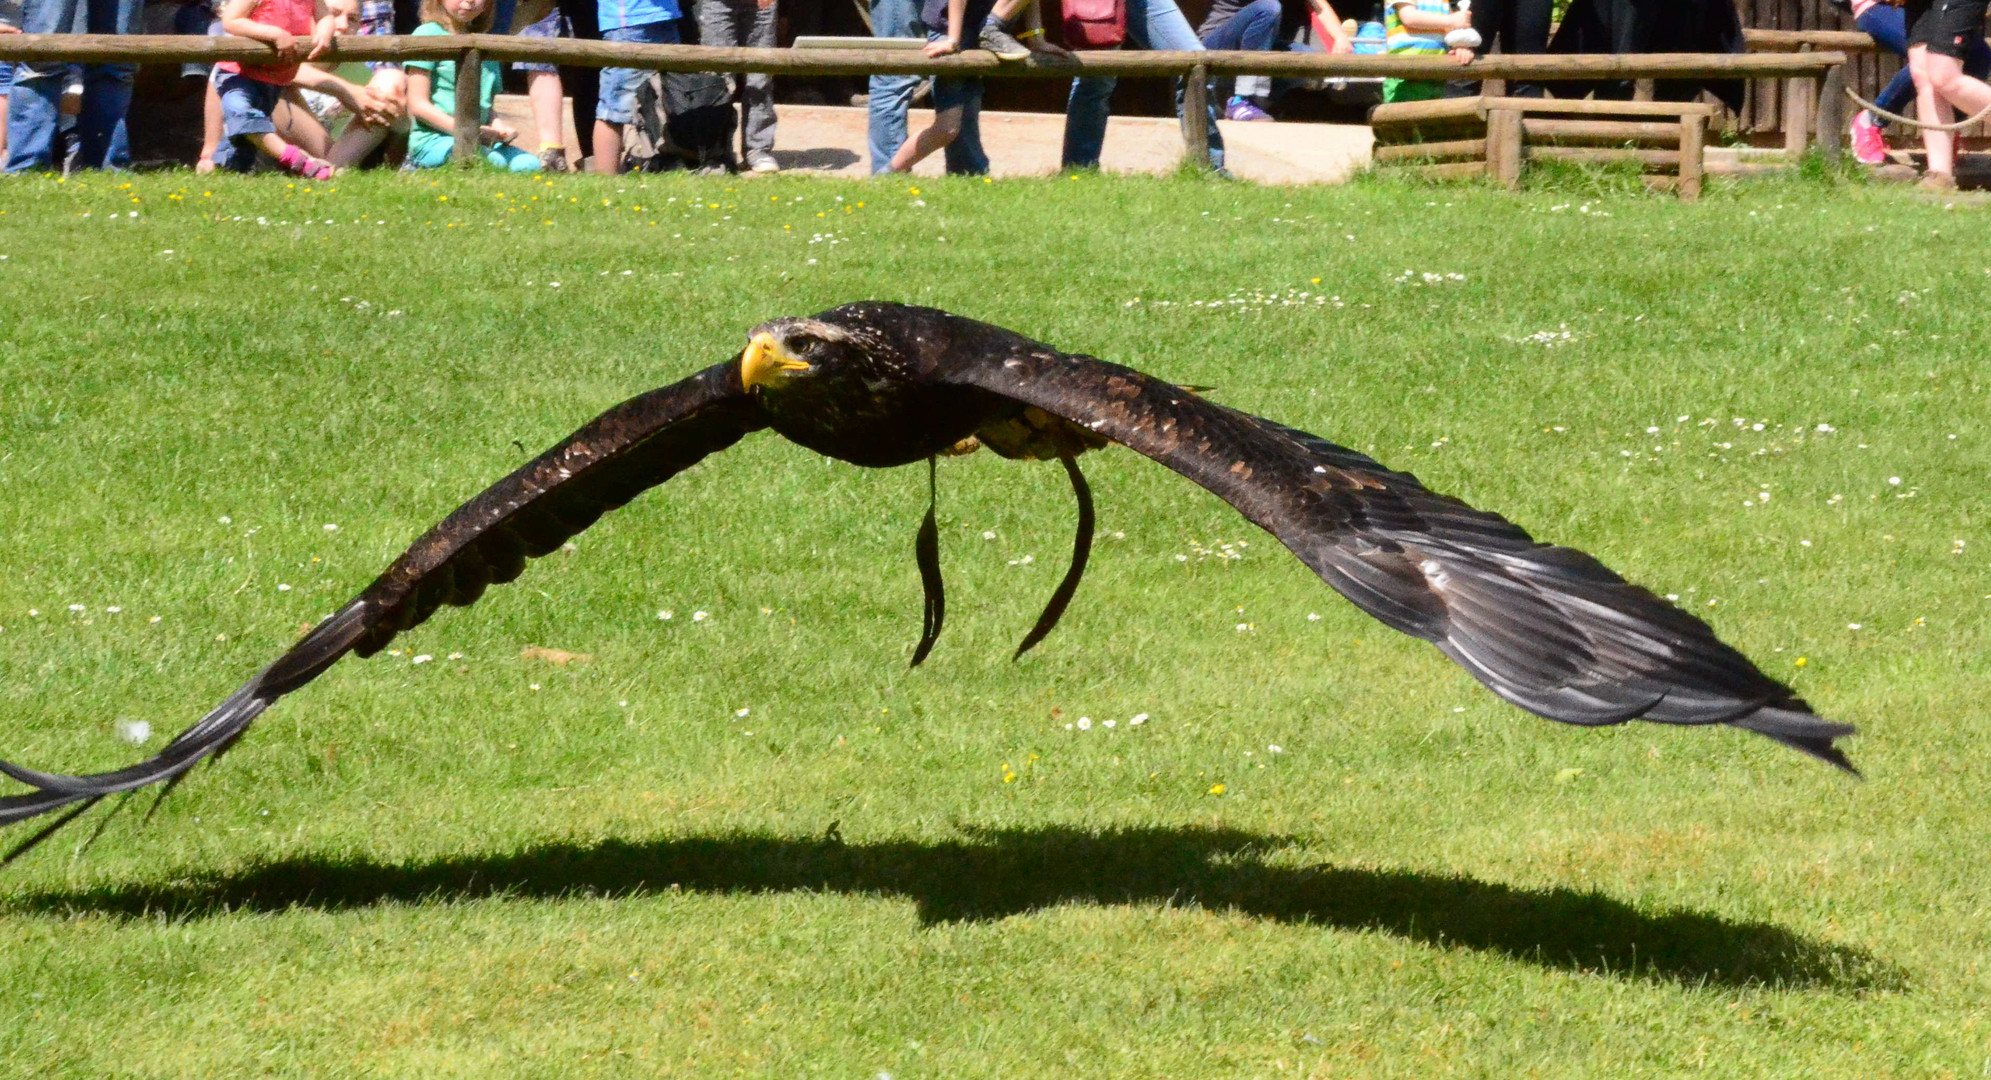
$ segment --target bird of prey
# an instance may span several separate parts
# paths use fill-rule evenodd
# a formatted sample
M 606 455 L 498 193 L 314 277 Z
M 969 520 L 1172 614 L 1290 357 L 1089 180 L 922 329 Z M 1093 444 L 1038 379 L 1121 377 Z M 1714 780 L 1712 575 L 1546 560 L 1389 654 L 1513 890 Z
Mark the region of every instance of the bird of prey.
M 982 446 L 1008 459 L 1062 461 L 1080 503 L 1073 564 L 1018 654 L 1048 633 L 1076 589 L 1092 540 L 1092 499 L 1075 461 L 1087 451 L 1117 442 L 1191 479 L 1269 532 L 1334 589 L 1389 627 L 1431 642 L 1501 698 L 1553 721 L 1592 726 L 1638 721 L 1748 729 L 1853 772 L 1835 741 L 1855 729 L 1821 719 L 1788 687 L 1766 675 L 1693 616 L 1624 579 L 1584 552 L 1537 541 L 1504 518 L 1430 491 L 1411 476 L 1314 435 L 1215 404 L 1186 389 L 1090 356 L 1068 354 L 1008 330 L 929 308 L 860 301 L 805 318 L 778 318 L 756 326 L 736 357 L 617 405 L 458 508 L 417 540 L 378 578 L 151 759 L 117 771 L 81 776 L 51 774 L 0 761 L 0 771 L 34 790 L 0 798 L 0 825 L 68 808 L 29 845 L 107 795 L 180 780 L 198 762 L 227 750 L 262 712 L 349 653 L 370 657 L 444 604 L 467 605 L 644 491 L 763 428 L 825 455 L 866 467 L 899 467 Z M 925 658 L 945 618 L 931 506 L 914 544 L 928 601 L 915 662 Z

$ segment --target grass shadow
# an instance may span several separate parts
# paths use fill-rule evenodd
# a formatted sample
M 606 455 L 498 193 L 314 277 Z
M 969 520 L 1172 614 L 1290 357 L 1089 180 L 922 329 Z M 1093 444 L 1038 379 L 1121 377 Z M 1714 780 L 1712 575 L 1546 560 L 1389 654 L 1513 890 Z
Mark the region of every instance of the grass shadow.
M 1236 913 L 1293 924 L 1382 933 L 1441 947 L 1483 950 L 1553 969 L 1675 984 L 1820 988 L 1856 992 L 1898 989 L 1906 982 L 1898 968 L 1861 950 L 1822 943 L 1779 926 L 1688 910 L 1646 911 L 1595 892 L 1516 887 L 1460 875 L 1269 863 L 1265 855 L 1288 844 L 1283 838 L 1222 829 L 1147 828 L 1104 831 L 1044 829 L 972 832 L 960 841 L 888 841 L 846 844 L 837 839 L 747 834 L 585 844 L 551 843 L 503 854 L 467 854 L 407 865 L 311 856 L 228 873 L 151 883 L 35 892 L 0 899 L 0 911 L 197 918 L 242 911 L 339 910 L 394 903 L 588 895 L 639 896 L 676 888 L 718 893 L 808 891 L 909 898 L 926 922 L 997 919 L 1065 904 L 1162 904 Z

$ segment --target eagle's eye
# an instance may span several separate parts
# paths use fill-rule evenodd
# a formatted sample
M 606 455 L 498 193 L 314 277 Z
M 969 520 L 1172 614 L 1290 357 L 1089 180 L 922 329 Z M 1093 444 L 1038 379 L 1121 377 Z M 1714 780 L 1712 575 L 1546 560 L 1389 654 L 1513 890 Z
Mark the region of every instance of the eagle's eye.
M 811 356 L 817 353 L 824 343 L 822 339 L 808 334 L 803 333 L 790 336 L 785 343 L 790 351 L 798 355 Z

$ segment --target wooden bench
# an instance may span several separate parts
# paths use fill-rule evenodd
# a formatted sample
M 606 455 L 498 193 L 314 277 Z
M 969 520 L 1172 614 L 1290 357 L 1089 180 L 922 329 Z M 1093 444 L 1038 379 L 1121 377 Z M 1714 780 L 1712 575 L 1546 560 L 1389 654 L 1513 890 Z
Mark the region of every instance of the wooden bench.
M 1647 181 L 1670 187 L 1684 200 L 1699 197 L 1707 123 L 1719 106 L 1697 103 L 1476 96 L 1379 105 L 1369 116 L 1376 142 L 1373 158 L 1378 165 L 1410 166 L 1431 177 L 1490 176 L 1508 188 L 1518 188 L 1524 161 L 1553 159 L 1599 163 L 1634 162 L 1651 175 Z

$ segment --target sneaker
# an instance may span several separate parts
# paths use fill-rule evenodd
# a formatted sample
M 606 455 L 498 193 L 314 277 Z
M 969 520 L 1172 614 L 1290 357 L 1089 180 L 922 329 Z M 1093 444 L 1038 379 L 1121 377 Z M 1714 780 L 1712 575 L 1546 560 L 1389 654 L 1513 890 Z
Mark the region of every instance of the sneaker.
M 1952 173 L 1931 171 L 1924 174 L 1917 186 L 1924 190 L 1943 193 L 1954 192 L 1958 190 L 1957 181 Z
M 1240 98 L 1233 98 L 1225 109 L 1223 116 L 1226 120 L 1251 122 L 1270 121 L 1274 118 L 1248 99 Z
M 747 164 L 750 171 L 754 173 L 774 173 L 780 171 L 780 166 L 772 153 L 767 151 L 754 151 L 747 156 Z
M 548 147 L 541 150 L 538 156 L 543 171 L 550 173 L 566 173 L 572 171 L 566 156 L 564 147 Z
M 1017 39 L 1006 30 L 993 24 L 984 23 L 978 38 L 979 47 L 992 53 L 1000 60 L 1008 62 L 1022 61 L 1028 58 L 1029 50 Z
M 1852 122 L 1850 132 L 1853 155 L 1860 163 L 1868 165 L 1880 165 L 1886 161 L 1886 148 L 1882 128 L 1875 123 L 1870 113 L 1863 109 L 1857 113 Z

